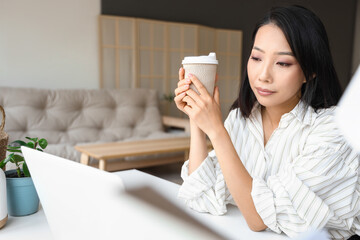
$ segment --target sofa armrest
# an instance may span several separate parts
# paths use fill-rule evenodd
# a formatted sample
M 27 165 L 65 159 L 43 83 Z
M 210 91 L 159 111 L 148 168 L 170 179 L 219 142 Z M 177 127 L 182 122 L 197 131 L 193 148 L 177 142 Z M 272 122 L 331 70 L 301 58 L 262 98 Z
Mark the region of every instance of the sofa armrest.
M 174 127 L 183 128 L 185 132 L 190 133 L 190 123 L 188 119 L 179 118 L 168 116 L 162 116 L 162 119 L 163 125 L 171 127 Z

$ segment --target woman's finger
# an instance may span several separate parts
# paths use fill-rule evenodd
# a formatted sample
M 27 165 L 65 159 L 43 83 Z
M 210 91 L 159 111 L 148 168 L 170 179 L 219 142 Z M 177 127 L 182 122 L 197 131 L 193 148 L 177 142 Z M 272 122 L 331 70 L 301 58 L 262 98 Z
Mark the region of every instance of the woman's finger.
M 179 80 L 177 85 L 178 87 L 188 84 L 188 86 L 191 82 L 192 81 L 188 78 L 184 78 L 186 79 Z
M 187 113 L 184 110 L 185 105 L 186 107 L 186 102 L 183 102 L 182 99 L 187 95 L 184 93 L 179 94 L 178 96 L 174 97 L 174 101 L 176 105 L 177 108 L 181 111 L 185 113 Z
M 220 95 L 218 86 L 216 86 L 214 90 L 214 97 L 215 101 L 219 106 L 220 104 Z
M 192 108 L 192 109 L 197 106 L 195 101 L 189 96 L 186 96 L 181 100 L 186 103 L 186 106 L 188 106 Z
M 200 94 L 201 95 L 207 95 L 205 94 L 209 95 L 209 94 L 206 88 L 205 87 L 197 77 L 191 74 L 189 74 L 190 79 L 192 83 L 193 83 Z
M 188 115 L 190 118 L 192 108 L 190 106 L 186 105 L 184 107 L 184 113 Z
M 185 79 L 184 78 L 185 71 L 183 67 L 180 67 L 179 72 L 179 80 Z
M 189 88 L 189 84 L 186 84 L 185 82 L 185 84 L 179 87 L 174 90 L 175 96 L 176 96 L 182 93 L 182 92 L 186 92 Z
M 174 101 L 177 103 L 182 103 L 183 101 L 182 102 L 183 99 L 186 95 L 186 93 L 184 92 L 179 94 L 175 97 L 174 96 Z
M 192 89 L 190 89 L 186 91 L 186 95 L 190 96 L 196 103 L 201 106 L 202 105 L 202 101 L 203 101 L 199 95 Z

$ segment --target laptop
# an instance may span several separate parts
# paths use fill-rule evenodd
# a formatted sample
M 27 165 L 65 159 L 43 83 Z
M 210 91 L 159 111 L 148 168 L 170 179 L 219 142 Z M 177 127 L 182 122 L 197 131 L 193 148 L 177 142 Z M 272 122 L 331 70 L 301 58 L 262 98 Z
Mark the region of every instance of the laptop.
M 68 240 L 75 239 L 175 239 L 219 239 L 223 238 L 187 214 L 148 186 L 137 189 L 126 190 L 120 176 L 96 169 L 73 161 L 22 146 L 22 152 L 28 165 L 37 192 L 54 239 Z
M 352 78 L 339 102 L 338 107 L 336 110 L 336 120 L 339 128 L 342 132 L 347 140 L 356 151 L 360 153 L 360 64 Z

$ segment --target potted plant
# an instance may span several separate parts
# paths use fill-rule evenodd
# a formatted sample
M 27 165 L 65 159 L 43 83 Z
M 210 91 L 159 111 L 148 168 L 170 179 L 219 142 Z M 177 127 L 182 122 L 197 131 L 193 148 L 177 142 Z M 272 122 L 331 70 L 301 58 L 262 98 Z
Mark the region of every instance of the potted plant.
M 162 97 L 163 102 L 162 104 L 163 110 L 165 115 L 173 115 L 171 114 L 175 108 L 174 102 L 175 94 L 171 93 L 168 94 L 163 94 L 163 99 Z
M 0 163 L 0 168 L 2 168 L 9 162 L 14 163 L 17 169 L 5 171 L 6 179 L 7 193 L 8 211 L 9 215 L 14 216 L 22 216 L 32 214 L 38 211 L 39 203 L 39 199 L 37 194 L 28 168 L 24 158 L 21 151 L 21 146 L 24 146 L 42 151 L 47 147 L 47 140 L 43 138 L 42 139 L 26 137 L 29 141 L 26 142 L 19 140 L 14 141 L 7 146 L 7 151 L 11 153 L 3 159 Z

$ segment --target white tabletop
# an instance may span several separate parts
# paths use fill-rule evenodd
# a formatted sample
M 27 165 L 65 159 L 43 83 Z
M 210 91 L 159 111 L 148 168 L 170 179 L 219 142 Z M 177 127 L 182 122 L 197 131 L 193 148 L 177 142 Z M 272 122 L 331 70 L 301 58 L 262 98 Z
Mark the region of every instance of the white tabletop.
M 228 239 L 269 239 L 273 240 L 282 239 L 287 239 L 286 235 L 279 235 L 270 231 L 256 232 L 252 232 L 247 225 L 239 210 L 234 206 L 229 206 L 227 214 L 220 216 L 215 216 L 205 213 L 198 213 L 186 207 L 181 199 L 177 199 L 177 193 L 180 186 L 176 184 L 142 172 L 137 170 L 129 170 L 113 173 L 119 175 L 123 179 L 125 187 L 128 189 L 145 186 L 149 186 L 154 189 L 174 204 L 199 221 L 221 235 Z M 0 230 L 0 239 L 3 240 L 27 239 L 46 240 L 53 239 L 42 208 L 40 206 L 40 210 L 36 213 L 28 216 L 20 217 L 10 217 L 4 228 Z

